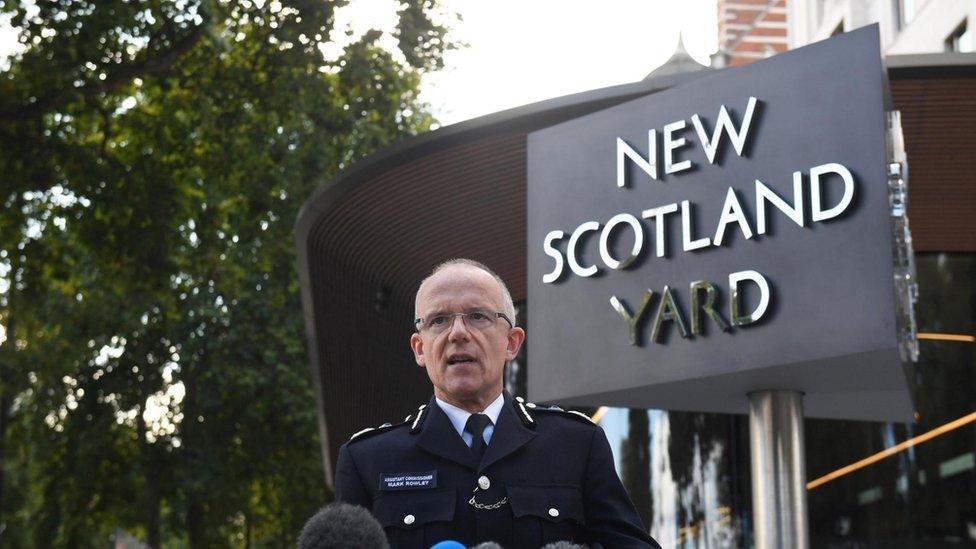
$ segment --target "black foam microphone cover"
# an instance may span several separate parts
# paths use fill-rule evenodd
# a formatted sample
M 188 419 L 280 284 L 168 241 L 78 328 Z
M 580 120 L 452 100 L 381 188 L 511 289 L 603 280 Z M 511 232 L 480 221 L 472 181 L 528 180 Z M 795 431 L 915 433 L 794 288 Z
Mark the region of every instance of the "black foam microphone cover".
M 361 507 L 344 503 L 334 503 L 324 507 L 308 520 L 302 530 L 297 543 L 297 549 L 390 549 L 382 527 L 369 511 Z

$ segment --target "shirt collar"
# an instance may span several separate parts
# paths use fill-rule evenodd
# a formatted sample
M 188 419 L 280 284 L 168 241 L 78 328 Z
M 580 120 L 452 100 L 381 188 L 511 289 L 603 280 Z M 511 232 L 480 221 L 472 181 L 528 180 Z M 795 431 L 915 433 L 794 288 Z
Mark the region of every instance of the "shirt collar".
M 472 414 L 465 410 L 450 404 L 436 397 L 435 401 L 447 416 L 459 435 L 462 435 L 468 419 Z M 488 416 L 492 423 L 492 425 L 496 425 L 501 410 L 504 404 L 504 392 L 502 392 L 493 402 L 486 407 L 483 413 Z

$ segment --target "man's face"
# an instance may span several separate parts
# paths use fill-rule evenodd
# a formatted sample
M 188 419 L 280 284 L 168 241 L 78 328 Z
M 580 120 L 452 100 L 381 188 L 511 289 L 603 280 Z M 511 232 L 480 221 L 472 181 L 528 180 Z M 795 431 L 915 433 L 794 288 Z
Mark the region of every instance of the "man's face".
M 520 328 L 511 328 L 504 319 L 499 318 L 483 329 L 472 328 L 458 316 L 444 331 L 437 333 L 423 329 L 411 336 L 411 344 L 417 364 L 426 369 L 437 397 L 457 406 L 463 403 L 486 405 L 501 392 L 504 367 L 507 361 L 514 359 L 524 338 L 524 331 Z M 504 312 L 502 291 L 497 282 L 489 273 L 470 265 L 453 265 L 442 270 L 427 280 L 417 298 L 417 314 L 421 319 L 435 313 L 449 314 L 482 310 L 492 313 Z

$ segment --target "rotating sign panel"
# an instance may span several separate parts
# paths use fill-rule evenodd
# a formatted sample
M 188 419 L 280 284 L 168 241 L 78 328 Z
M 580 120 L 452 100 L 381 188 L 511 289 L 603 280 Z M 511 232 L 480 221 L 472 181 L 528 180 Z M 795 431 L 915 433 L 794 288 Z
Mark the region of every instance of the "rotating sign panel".
M 880 420 L 910 420 L 914 414 L 906 366 L 899 355 L 886 141 L 885 80 L 879 52 L 877 27 L 869 27 L 747 66 L 723 71 L 680 86 L 532 133 L 528 141 L 529 394 L 533 399 L 573 404 L 745 413 L 749 391 L 772 389 L 803 390 L 808 416 Z

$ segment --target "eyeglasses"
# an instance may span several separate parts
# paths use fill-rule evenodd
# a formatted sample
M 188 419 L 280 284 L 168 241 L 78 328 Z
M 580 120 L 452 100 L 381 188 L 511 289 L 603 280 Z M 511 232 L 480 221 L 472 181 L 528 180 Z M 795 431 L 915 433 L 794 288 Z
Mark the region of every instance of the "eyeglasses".
M 423 318 L 417 318 L 414 322 L 418 331 L 426 331 L 437 335 L 453 326 L 455 317 L 461 317 L 467 327 L 477 330 L 483 330 L 492 326 L 497 319 L 504 319 L 514 329 L 514 324 L 505 313 L 480 310 L 473 310 L 468 312 L 450 313 L 435 313 Z

